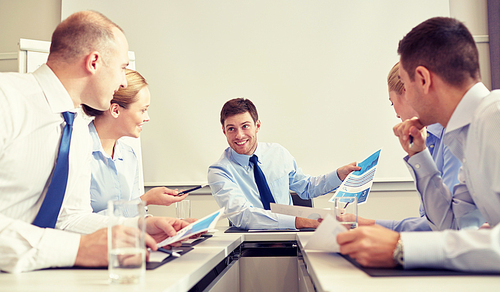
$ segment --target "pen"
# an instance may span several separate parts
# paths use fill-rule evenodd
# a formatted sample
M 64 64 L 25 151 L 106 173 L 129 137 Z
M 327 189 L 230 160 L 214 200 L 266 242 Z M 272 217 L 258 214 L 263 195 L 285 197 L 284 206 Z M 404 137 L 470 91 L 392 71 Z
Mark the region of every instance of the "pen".
M 348 201 L 344 207 L 344 209 L 349 205 L 350 201 Z
M 189 189 L 178 193 L 176 196 L 180 196 L 187 193 L 191 192 L 198 189 L 203 188 L 209 185 L 206 184 L 204 185 L 202 185 Z
M 171 255 L 175 257 L 179 257 L 182 256 L 178 253 L 174 251 L 168 249 L 162 248 L 164 247 L 159 247 L 157 251 L 163 252 Z
M 413 136 L 410 135 L 409 138 L 409 148 L 411 149 L 413 145 Z

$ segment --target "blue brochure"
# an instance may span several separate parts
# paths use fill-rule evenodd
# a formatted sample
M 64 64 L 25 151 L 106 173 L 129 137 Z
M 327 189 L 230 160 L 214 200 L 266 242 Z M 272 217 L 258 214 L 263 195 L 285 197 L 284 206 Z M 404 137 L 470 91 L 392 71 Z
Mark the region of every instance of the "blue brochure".
M 381 151 L 381 149 L 379 149 L 357 165 L 362 168 L 360 169 L 362 170 L 351 172 L 345 179 L 332 197 L 328 202 L 333 202 L 338 197 L 345 198 L 346 202 L 348 202 L 349 198 L 356 197 L 358 202 L 357 204 L 366 202 L 369 193 L 372 186 Z

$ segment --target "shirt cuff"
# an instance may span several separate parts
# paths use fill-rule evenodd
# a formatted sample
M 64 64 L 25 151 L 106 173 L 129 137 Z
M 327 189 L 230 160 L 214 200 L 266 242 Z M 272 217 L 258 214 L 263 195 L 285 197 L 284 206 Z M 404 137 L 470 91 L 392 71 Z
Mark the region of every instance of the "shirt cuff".
M 395 221 L 393 220 L 387 220 L 377 219 L 376 221 L 375 219 L 375 224 L 376 224 L 391 230 L 394 230 Z
M 443 234 L 442 232 L 401 232 L 400 236 L 403 243 L 404 251 L 404 269 L 423 268 L 442 268 L 444 265 L 444 257 Z
M 43 236 L 38 247 L 38 258 L 37 262 L 42 263 L 48 263 L 48 265 L 41 268 L 50 267 L 69 267 L 74 266 L 79 248 L 81 235 L 66 231 L 56 230 L 58 229 L 45 228 Z
M 334 171 L 327 174 L 326 175 L 326 179 L 329 184 L 329 188 L 331 192 L 332 191 L 337 188 L 339 187 L 342 182 L 338 176 L 337 171 L 337 170 Z
M 282 214 L 277 214 L 278 218 L 278 228 L 281 229 L 295 229 L 295 216 L 286 215 Z
M 406 161 L 409 168 L 415 175 L 417 179 L 423 177 L 434 175 L 436 172 L 440 173 L 428 149 L 426 148 L 425 150 L 416 154 L 411 157 L 406 156 L 404 159 Z

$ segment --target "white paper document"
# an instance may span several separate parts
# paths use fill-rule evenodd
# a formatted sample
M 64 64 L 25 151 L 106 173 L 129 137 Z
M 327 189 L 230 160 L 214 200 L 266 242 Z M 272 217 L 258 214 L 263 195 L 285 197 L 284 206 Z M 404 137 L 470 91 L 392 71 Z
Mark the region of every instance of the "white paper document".
M 316 220 L 320 218 L 325 218 L 329 214 L 335 216 L 333 210 L 325 209 L 314 208 L 301 206 L 297 206 L 280 204 L 270 203 L 270 207 L 272 212 L 281 214 L 288 215 L 305 218 Z
M 222 208 L 217 211 L 203 218 L 196 221 L 196 222 L 192 223 L 179 231 L 178 231 L 176 235 L 168 238 L 157 244 L 161 247 L 181 240 L 202 232 L 208 231 L 215 228 L 217 222 L 224 212 L 224 208 Z
M 347 231 L 347 229 L 342 225 L 331 215 L 327 215 L 326 217 L 319 226 L 313 234 L 309 240 L 304 248 L 307 250 L 319 250 L 327 252 L 339 252 L 339 246 L 336 239 L 337 234 L 341 232 Z
M 335 198 L 342 197 L 357 197 L 358 204 L 366 202 L 369 193 L 373 183 L 373 181 L 377 167 L 381 149 L 379 149 L 367 158 L 358 164 L 361 170 L 352 172 L 346 177 L 337 190 L 332 198 L 330 198 L 329 202 L 334 202 Z

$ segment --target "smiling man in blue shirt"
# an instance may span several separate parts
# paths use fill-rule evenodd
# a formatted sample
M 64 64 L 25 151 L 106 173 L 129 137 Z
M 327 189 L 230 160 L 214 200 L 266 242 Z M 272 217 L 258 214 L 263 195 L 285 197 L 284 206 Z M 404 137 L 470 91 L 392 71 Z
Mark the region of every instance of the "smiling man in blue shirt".
M 227 213 L 240 212 L 229 217 L 230 221 L 237 227 L 245 229 L 273 229 L 316 228 L 320 223 L 316 220 L 273 213 L 269 210 L 265 197 L 263 203 L 254 175 L 254 165 L 251 161 L 251 157 L 255 155 L 259 167 L 263 172 L 272 195 L 271 202 L 282 204 L 293 205 L 290 190 L 295 191 L 302 199 L 309 199 L 326 194 L 336 189 L 350 172 L 361 169 L 353 162 L 325 175 L 314 177 L 304 174 L 297 165 L 292 155 L 281 145 L 274 143 L 258 143 L 257 134 L 261 127 L 256 108 L 249 99 L 238 98 L 227 101 L 221 111 L 221 121 L 223 132 L 227 139 L 229 146 L 218 161 L 209 167 L 208 176 L 208 182 L 214 197 L 220 207 L 225 207 Z

